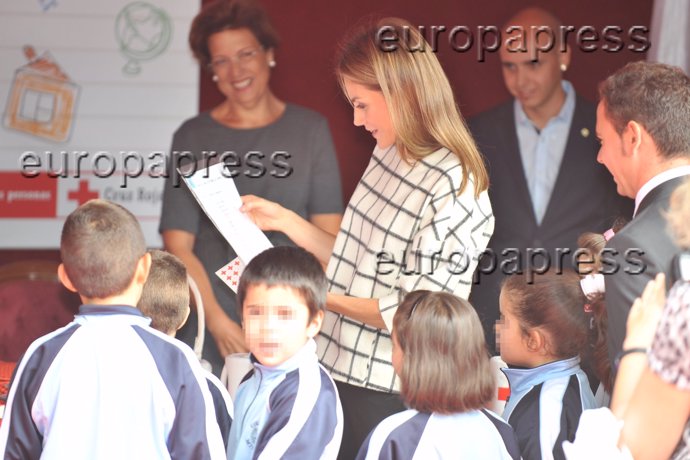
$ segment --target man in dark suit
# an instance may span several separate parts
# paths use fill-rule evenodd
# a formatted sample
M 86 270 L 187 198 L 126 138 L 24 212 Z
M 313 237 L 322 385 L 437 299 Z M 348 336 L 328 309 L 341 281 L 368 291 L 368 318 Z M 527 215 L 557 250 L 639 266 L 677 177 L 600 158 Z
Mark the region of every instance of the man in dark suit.
M 632 201 L 618 197 L 607 170 L 596 162 L 598 144 L 594 135 L 595 107 L 576 94 L 571 84 L 561 78 L 570 63 L 570 50 L 562 51 L 557 40 L 560 22 L 549 13 L 540 9 L 530 8 L 521 11 L 508 21 L 505 28 L 515 40 L 506 42 L 500 51 L 504 81 L 514 99 L 469 121 L 470 128 L 486 160 L 491 182 L 489 192 L 495 219 L 495 229 L 487 252 L 480 262 L 470 300 L 477 310 L 483 323 L 490 348 L 494 346 L 494 324 L 498 317 L 500 284 L 505 275 L 526 270 L 541 273 L 550 265 L 571 269 L 577 248 L 576 238 L 585 231 L 605 232 L 619 214 L 629 217 L 632 212 Z M 538 27 L 547 27 L 554 35 L 530 33 Z M 543 52 L 549 39 L 555 40 L 551 51 Z
M 613 176 L 619 194 L 635 199 L 634 218 L 607 243 L 607 250 L 613 255 L 615 272 L 605 278 L 609 355 L 613 360 L 624 345 L 627 317 L 633 302 L 643 291 L 648 281 L 663 271 L 670 280 L 672 258 L 679 250 L 668 232 L 664 213 L 668 208 L 669 198 L 674 189 L 690 176 L 690 79 L 681 69 L 667 65 L 643 62 L 635 62 L 627 65 L 602 82 L 599 88 L 600 102 L 597 108 L 596 134 L 602 142 L 597 160 L 607 167 Z

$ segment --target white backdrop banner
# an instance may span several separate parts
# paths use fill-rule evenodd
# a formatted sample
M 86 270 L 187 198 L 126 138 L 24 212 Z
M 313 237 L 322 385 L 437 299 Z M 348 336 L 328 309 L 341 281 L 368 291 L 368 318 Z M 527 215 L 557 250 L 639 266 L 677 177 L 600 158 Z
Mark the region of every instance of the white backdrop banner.
M 57 248 L 64 218 L 80 204 L 95 197 L 112 200 L 131 210 L 140 220 L 149 246 L 161 246 L 157 229 L 164 178 L 167 173 L 165 163 L 173 133 L 183 120 L 196 114 L 198 107 L 199 70 L 187 45 L 189 27 L 200 6 L 199 0 L 1 0 L 0 5 L 0 106 L 2 113 L 0 132 L 0 248 Z

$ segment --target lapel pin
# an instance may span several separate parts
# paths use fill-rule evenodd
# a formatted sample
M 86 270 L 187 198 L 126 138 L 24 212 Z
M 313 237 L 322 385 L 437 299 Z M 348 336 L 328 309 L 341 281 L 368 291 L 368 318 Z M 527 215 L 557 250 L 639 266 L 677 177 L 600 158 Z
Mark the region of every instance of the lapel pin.
M 589 129 L 585 127 L 586 128 L 582 128 L 580 132 L 582 136 L 582 137 L 587 138 L 589 137 L 590 133 Z

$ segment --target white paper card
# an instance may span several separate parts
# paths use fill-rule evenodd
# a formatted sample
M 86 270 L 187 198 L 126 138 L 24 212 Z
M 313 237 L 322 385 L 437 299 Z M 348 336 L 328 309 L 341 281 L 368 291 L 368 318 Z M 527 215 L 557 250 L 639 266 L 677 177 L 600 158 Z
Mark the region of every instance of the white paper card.
M 204 211 L 222 235 L 234 249 L 243 264 L 248 264 L 256 255 L 273 246 L 265 235 L 241 210 L 242 201 L 232 178 L 227 171 L 224 171 L 224 163 L 219 162 L 207 167 L 199 168 L 191 177 L 183 177 L 189 188 Z

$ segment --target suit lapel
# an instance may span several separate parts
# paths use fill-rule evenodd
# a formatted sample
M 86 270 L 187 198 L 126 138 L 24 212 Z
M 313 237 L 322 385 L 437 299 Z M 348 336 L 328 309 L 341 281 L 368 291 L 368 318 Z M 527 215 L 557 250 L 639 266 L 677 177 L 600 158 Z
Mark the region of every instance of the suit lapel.
M 502 125 L 506 127 L 504 136 L 500 136 L 497 140 L 500 145 L 497 151 L 506 153 L 502 156 L 508 173 L 501 176 L 504 178 L 510 178 L 513 184 L 514 196 L 515 201 L 519 201 L 523 203 L 516 203 L 516 207 L 533 210 L 529 215 L 532 225 L 536 226 L 536 220 L 526 178 L 518 141 L 516 124 L 513 103 L 506 105 L 507 109 L 503 115 Z M 527 218 L 527 212 L 524 217 Z
M 648 207 L 656 203 L 660 204 L 662 208 L 667 209 L 671 194 L 676 188 L 684 182 L 688 176 L 681 176 L 662 183 L 650 191 L 644 198 L 637 209 L 636 216 L 638 215 Z

